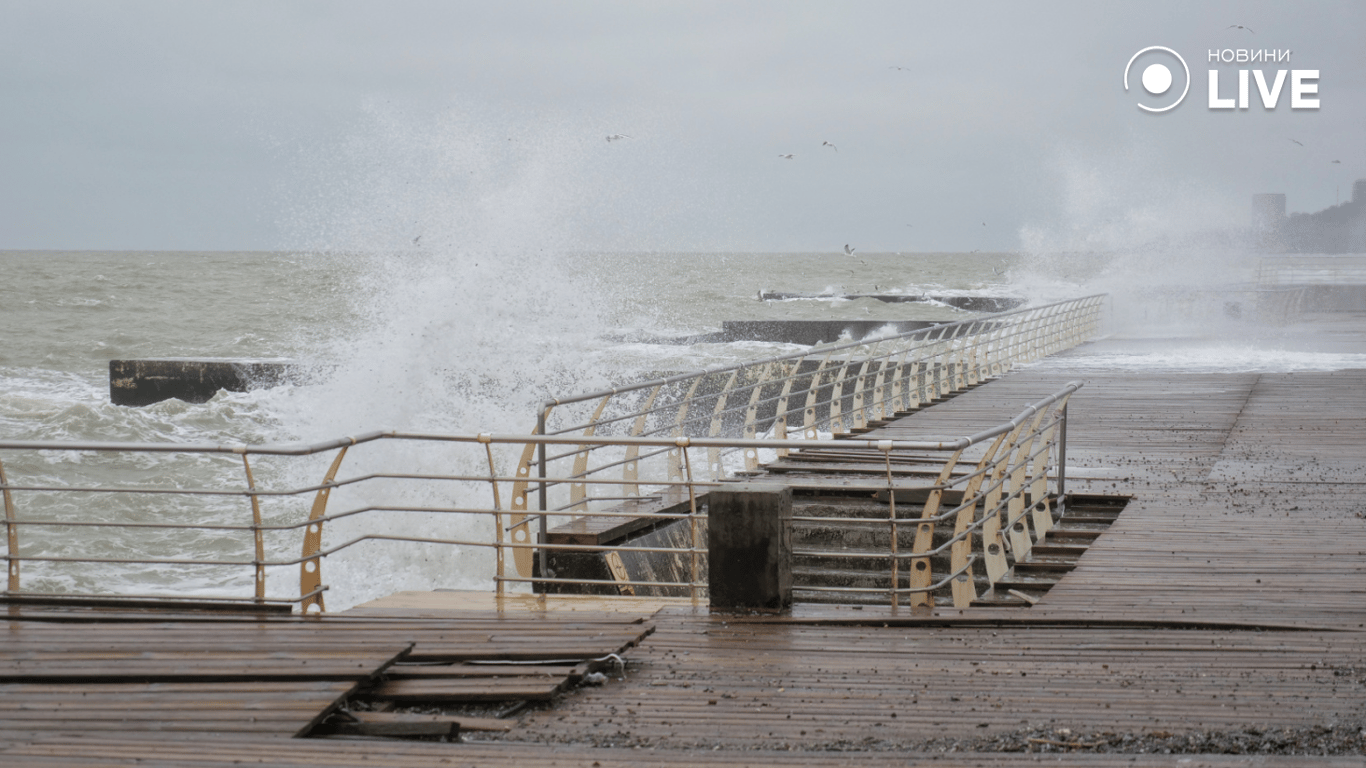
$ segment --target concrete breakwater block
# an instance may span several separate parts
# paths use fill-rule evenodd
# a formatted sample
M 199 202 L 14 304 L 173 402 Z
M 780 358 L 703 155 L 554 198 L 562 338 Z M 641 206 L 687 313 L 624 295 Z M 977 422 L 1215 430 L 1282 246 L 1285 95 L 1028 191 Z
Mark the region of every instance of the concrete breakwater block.
M 220 360 L 147 359 L 143 360 L 110 360 L 110 400 L 115 405 L 142 406 L 174 398 L 191 403 L 206 403 L 220 390 L 240 392 L 297 382 L 302 379 L 301 367 L 295 362 L 284 360 Z
M 875 334 L 892 333 L 904 333 L 945 324 L 942 321 L 900 320 L 761 320 L 731 321 L 723 321 L 721 331 L 687 336 L 667 337 L 640 335 L 609 337 L 613 340 L 628 343 L 687 345 L 707 343 L 728 343 L 738 341 L 759 341 L 808 345 L 835 342 L 845 337 L 857 341 Z
M 717 341 L 764 341 L 808 345 L 835 342 L 846 336 L 850 339 L 857 341 L 876 334 L 880 335 L 887 332 L 900 334 L 932 327 L 943 323 L 936 321 L 839 320 L 758 320 L 754 321 L 724 321 Z
M 757 294 L 760 301 L 770 301 L 804 299 L 808 300 L 825 299 L 842 299 L 846 300 L 871 299 L 889 303 L 936 302 L 957 308 L 965 311 L 991 313 L 1006 312 L 1017 308 L 1026 304 L 1026 299 L 1017 297 L 926 295 L 891 293 L 845 294 L 813 294 L 762 290 Z

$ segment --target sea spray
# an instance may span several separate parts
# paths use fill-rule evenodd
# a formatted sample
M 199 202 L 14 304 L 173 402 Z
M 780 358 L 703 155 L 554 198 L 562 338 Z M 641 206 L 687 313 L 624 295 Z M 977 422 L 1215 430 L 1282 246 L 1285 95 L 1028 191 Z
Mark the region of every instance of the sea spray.
M 1247 238 L 1245 212 L 1224 191 L 1169 168 L 1140 145 L 1125 152 L 1098 157 L 1075 149 L 1059 151 L 1056 158 L 1055 201 L 1049 219 L 1029 223 L 1019 231 L 1022 250 L 1018 267 L 1011 274 L 1014 285 L 1037 304 L 1094 292 L 1110 295 L 1110 333 L 1125 335 L 1225 335 L 1240 339 L 1260 332 L 1255 309 L 1245 296 L 1255 273 L 1256 257 Z
M 593 186 L 588 154 L 562 121 L 484 122 L 456 113 L 415 120 L 375 109 L 371 123 L 317 160 L 320 198 L 295 211 L 295 221 L 308 231 L 303 250 L 317 254 L 313 269 L 337 269 L 350 275 L 351 324 L 310 356 L 314 383 L 282 392 L 272 409 L 298 439 L 316 440 L 382 429 L 447 433 L 531 433 L 539 403 L 550 395 L 603 386 L 622 374 L 603 355 L 609 300 L 601 296 L 585 254 L 574 255 L 577 218 L 613 195 Z M 328 558 L 323 567 L 332 608 L 401 589 L 492 588 L 493 556 L 486 548 L 367 542 Z M 390 441 L 354 448 L 338 478 L 366 475 L 486 475 L 489 470 L 482 448 L 426 442 Z M 413 509 L 493 507 L 489 483 L 382 479 L 336 489 L 329 502 L 329 513 L 380 506 Z M 492 517 L 416 512 L 370 511 L 326 526 L 325 547 L 368 534 L 493 542 L 496 533 Z M 317 484 L 331 455 L 303 462 L 287 476 L 296 485 Z M 495 464 L 501 475 L 513 474 L 520 450 L 499 447 Z M 505 508 L 512 490 L 505 484 L 498 490 Z

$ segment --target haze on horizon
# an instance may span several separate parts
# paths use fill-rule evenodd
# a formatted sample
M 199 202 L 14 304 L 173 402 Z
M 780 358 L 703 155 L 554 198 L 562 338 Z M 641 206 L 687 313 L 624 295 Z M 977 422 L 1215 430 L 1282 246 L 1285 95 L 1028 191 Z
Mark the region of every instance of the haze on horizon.
M 508 221 L 485 230 L 488 241 L 531 227 L 565 250 L 754 251 L 949 251 L 1116 247 L 1164 234 L 1246 227 L 1253 192 L 1285 192 L 1291 211 L 1315 211 L 1350 197 L 1353 180 L 1366 177 L 1366 10 L 1360 3 L 972 3 L 483 3 L 333 1 L 203 3 L 0 0 L 0 87 L 7 115 L 0 123 L 0 249 L 179 250 L 278 250 L 346 241 L 397 247 L 440 237 L 440 218 L 462 208 Z M 1211 111 L 1204 104 L 1208 49 L 1292 50 L 1291 68 L 1320 69 L 1318 110 Z M 1162 116 L 1143 113 L 1120 81 L 1132 53 L 1152 45 L 1171 46 L 1190 63 L 1193 83 L 1187 102 Z

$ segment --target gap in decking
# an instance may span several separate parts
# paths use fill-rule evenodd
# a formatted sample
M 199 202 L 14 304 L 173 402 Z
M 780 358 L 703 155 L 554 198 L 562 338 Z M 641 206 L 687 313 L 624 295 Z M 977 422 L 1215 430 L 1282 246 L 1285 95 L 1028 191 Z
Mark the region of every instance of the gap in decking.
M 1068 494 L 1061 514 L 1050 531 L 1032 547 L 1028 558 L 1013 564 L 1003 579 L 981 595 L 974 605 L 984 607 L 1030 607 L 1075 567 L 1076 563 L 1092 544 L 1105 533 L 1118 518 L 1132 498 L 1127 496 L 1106 496 L 1087 494 Z
M 804 489 L 794 502 L 794 517 L 847 518 L 848 522 L 798 522 L 794 530 L 794 550 L 801 550 L 794 562 L 794 602 L 805 603 L 882 605 L 890 603 L 890 534 L 885 517 L 876 517 L 886 509 L 886 500 L 875 495 L 841 493 L 833 489 Z M 1090 545 L 1116 520 L 1130 498 L 1121 496 L 1069 495 L 1062 515 L 1041 541 L 1034 543 L 1028 556 L 1015 564 L 993 588 L 982 566 L 973 567 L 977 598 L 974 607 L 1027 607 L 1036 602 L 1071 569 Z M 909 552 L 915 535 L 914 517 L 906 517 L 898 534 L 898 551 Z M 929 558 L 933 582 L 951 571 L 949 550 Z M 952 535 L 952 528 L 940 525 L 935 532 L 932 548 L 944 546 Z M 936 605 L 952 606 L 951 588 L 946 585 L 933 594 Z M 899 568 L 899 587 L 909 587 L 910 567 Z M 833 592 L 816 589 L 822 586 L 867 590 L 860 592 Z

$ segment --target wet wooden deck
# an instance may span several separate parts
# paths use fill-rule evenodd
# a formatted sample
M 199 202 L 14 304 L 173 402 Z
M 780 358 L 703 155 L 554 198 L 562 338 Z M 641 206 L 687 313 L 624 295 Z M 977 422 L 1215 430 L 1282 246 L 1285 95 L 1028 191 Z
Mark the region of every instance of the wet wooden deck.
M 1138 749 L 1190 748 L 1192 733 L 1214 746 L 1329 733 L 1358 752 L 1337 757 L 1275 757 L 1276 764 L 1360 765 L 1366 741 L 1366 371 L 1278 374 L 1105 371 L 1074 364 L 1084 349 L 997 380 L 880 429 L 878 435 L 966 434 L 1003 419 L 1074 378 L 1087 384 L 1070 402 L 1069 491 L 1132 496 L 1121 517 L 1038 604 L 1028 609 L 902 609 L 805 606 L 782 618 L 712 616 L 683 600 L 621 602 L 623 613 L 543 611 L 533 604 L 498 613 L 446 592 L 390 602 L 321 622 L 173 617 L 172 623 L 131 640 L 135 655 L 115 661 L 98 624 L 120 627 L 112 615 L 75 617 L 12 612 L 0 648 L 0 761 L 7 765 L 220 765 L 243 761 L 279 765 L 800 765 L 1011 764 L 1045 757 L 1000 749 L 1050 750 L 1047 759 L 1072 765 L 1228 765 L 1248 763 L 1240 755 L 1149 755 Z M 448 653 L 567 644 L 576 631 L 608 632 L 573 648 L 590 654 L 641 631 L 641 618 L 655 630 L 624 654 L 630 667 L 601 686 L 572 688 L 511 718 L 511 730 L 469 732 L 462 744 L 288 738 L 340 695 L 413 649 L 444 647 Z M 236 650 L 254 648 L 258 669 L 287 684 L 305 706 L 250 704 L 212 687 Z M 145 686 L 113 720 L 117 696 L 89 706 L 89 691 L 116 684 Z M 116 664 L 140 681 L 90 676 L 86 664 Z M 253 627 L 273 634 L 259 646 L 244 645 Z M 180 705 L 178 686 L 202 703 Z M 35 685 L 54 686 L 48 699 L 35 696 Z M 203 680 L 184 680 L 186 668 L 207 673 Z

